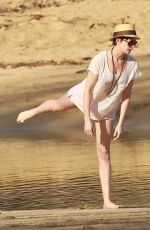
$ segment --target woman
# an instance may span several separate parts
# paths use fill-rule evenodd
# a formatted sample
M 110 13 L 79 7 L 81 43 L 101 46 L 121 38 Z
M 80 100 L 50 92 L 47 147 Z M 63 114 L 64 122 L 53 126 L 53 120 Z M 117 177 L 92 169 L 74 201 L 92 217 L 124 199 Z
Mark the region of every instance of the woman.
M 96 136 L 97 152 L 99 163 L 99 173 L 101 181 L 102 190 L 104 202 L 103 208 L 119 208 L 120 206 L 111 202 L 110 197 L 111 164 L 110 155 L 110 146 L 112 138 L 113 121 L 115 118 L 116 110 L 120 104 L 120 115 L 119 120 L 114 132 L 113 137 L 114 140 L 118 139 L 121 134 L 126 112 L 129 104 L 133 83 L 135 79 L 139 78 L 141 74 L 137 62 L 133 57 L 129 55 L 132 50 L 135 46 L 138 38 L 134 27 L 129 24 L 119 24 L 114 29 L 113 35 L 111 39 L 113 46 L 111 50 L 103 51 L 96 55 L 92 60 L 89 66 L 87 78 L 77 85 L 73 87 L 63 96 L 56 100 L 49 100 L 37 107 L 27 111 L 20 113 L 17 119 L 17 123 L 22 123 L 26 120 L 38 114 L 45 112 L 53 112 L 66 110 L 76 106 L 84 113 L 84 132 L 89 136 L 93 136 L 94 132 L 94 129 L 92 120 L 94 120 L 96 131 Z

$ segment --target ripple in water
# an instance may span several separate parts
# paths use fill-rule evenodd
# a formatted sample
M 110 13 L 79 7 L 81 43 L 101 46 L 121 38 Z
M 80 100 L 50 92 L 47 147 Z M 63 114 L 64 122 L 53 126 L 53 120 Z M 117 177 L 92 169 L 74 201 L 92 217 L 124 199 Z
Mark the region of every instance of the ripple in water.
M 98 172 L 98 162 L 97 160 L 95 144 L 89 144 L 83 143 L 75 144 L 67 143 L 65 144 L 61 143 L 57 144 L 49 141 L 26 141 L 12 140 L 8 142 L 4 140 L 0 140 L 0 155 L 1 159 L 0 172 L 0 195 L 1 210 L 38 209 L 68 208 L 78 208 L 87 203 L 93 208 L 99 208 L 102 204 L 102 197 Z M 112 163 L 113 167 L 112 184 L 112 192 L 111 194 L 112 200 L 129 206 L 148 206 L 150 198 L 149 192 L 150 178 L 150 172 L 149 168 L 150 164 L 150 159 L 149 150 L 150 146 L 149 141 L 143 141 L 125 142 L 114 142 L 112 146 Z

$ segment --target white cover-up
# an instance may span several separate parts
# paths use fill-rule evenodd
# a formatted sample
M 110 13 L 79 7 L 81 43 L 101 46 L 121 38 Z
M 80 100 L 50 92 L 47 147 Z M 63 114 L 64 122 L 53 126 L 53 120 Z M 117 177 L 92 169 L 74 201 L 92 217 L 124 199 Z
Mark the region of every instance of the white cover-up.
M 102 52 L 98 54 L 92 59 L 90 64 L 88 68 L 88 71 L 90 71 L 95 74 L 98 75 L 98 79 L 93 91 L 93 98 L 91 103 L 90 112 L 90 118 L 93 120 L 100 120 L 107 119 L 114 120 L 117 109 L 121 101 L 121 99 L 123 91 L 127 86 L 130 82 L 132 80 L 138 79 L 141 75 L 137 61 L 130 55 L 128 55 L 127 61 L 126 65 L 116 86 L 111 94 L 112 95 L 106 96 L 106 92 L 110 89 L 113 77 L 108 65 L 107 55 L 107 51 L 102 51 Z M 86 81 L 86 79 L 85 79 L 70 89 L 69 88 L 68 95 L 69 97 L 72 102 L 84 113 L 83 102 L 83 98 Z M 116 80 L 118 77 L 116 74 L 115 76 Z

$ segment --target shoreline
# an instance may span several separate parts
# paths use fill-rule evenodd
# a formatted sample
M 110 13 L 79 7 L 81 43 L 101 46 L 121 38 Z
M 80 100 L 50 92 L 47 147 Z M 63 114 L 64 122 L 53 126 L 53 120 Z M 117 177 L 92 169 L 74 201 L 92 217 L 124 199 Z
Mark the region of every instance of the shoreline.
M 133 208 L 126 207 L 128 208 L 110 209 L 65 209 L 43 210 L 31 210 L 9 211 L 1 211 L 0 216 L 0 229 L 39 229 L 43 228 L 54 229 L 67 229 L 71 230 L 80 229 L 100 229 L 100 227 L 108 229 L 112 229 L 112 227 L 117 227 L 114 229 L 119 229 L 118 227 L 124 226 L 129 227 L 133 227 L 130 229 L 148 229 L 148 225 L 150 216 L 150 207 L 144 208 L 137 207 Z
M 61 115 L 56 113 L 52 114 L 45 114 L 37 117 L 20 126 L 16 122 L 17 113 L 40 104 L 45 100 L 62 96 L 69 88 L 83 80 L 86 76 L 85 70 L 89 62 L 86 60 L 84 64 L 74 65 L 70 64 L 42 66 L 33 68 L 23 67 L 12 69 L 2 69 L 0 74 L 2 87 L 0 95 L 1 109 L 1 116 L 0 127 L 3 131 L 0 136 L 2 138 L 15 138 L 32 139 L 32 135 L 37 139 L 36 130 L 22 132 L 21 128 L 25 128 L 29 126 L 33 126 L 52 125 L 51 120 L 53 121 L 53 125 L 58 127 L 54 132 L 62 134 L 66 128 L 69 130 L 74 129 L 74 135 L 66 137 L 71 141 L 79 140 L 86 141 L 82 134 L 83 114 L 76 108 L 76 113 L 72 110 L 60 113 Z M 130 135 L 130 138 L 149 138 L 149 129 L 145 130 L 144 135 L 140 132 L 145 129 L 143 127 L 148 127 L 149 116 L 148 115 L 150 110 L 148 94 L 149 96 L 149 75 L 150 69 L 148 65 L 149 57 L 138 57 L 143 76 L 139 80 L 135 81 L 131 102 L 126 118 L 126 122 L 125 137 Z M 48 129 L 46 130 L 42 129 L 41 133 L 42 139 L 52 138 Z M 141 127 L 138 130 L 137 124 Z

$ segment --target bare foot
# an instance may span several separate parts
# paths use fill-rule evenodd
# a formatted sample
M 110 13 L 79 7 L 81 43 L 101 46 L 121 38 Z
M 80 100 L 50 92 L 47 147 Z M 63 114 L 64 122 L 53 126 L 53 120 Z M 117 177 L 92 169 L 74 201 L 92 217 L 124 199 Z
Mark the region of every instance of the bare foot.
M 26 111 L 20 113 L 17 118 L 17 122 L 20 123 L 24 123 L 24 121 L 34 116 L 35 114 L 35 110 L 33 109 Z
M 108 208 L 112 209 L 116 209 L 121 207 L 121 205 L 119 205 L 115 204 L 110 201 L 108 202 L 103 205 L 103 209 L 108 209 L 106 208 L 110 209 Z

